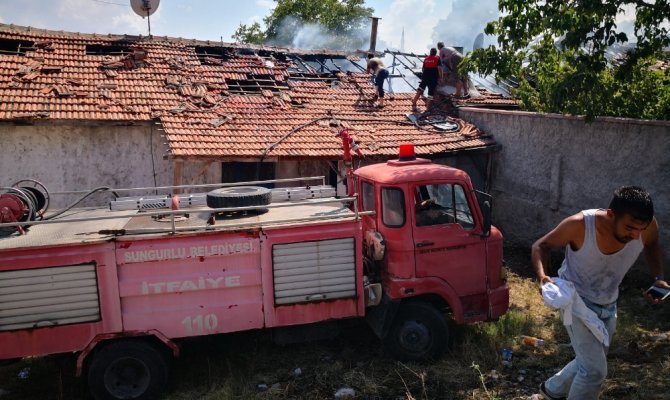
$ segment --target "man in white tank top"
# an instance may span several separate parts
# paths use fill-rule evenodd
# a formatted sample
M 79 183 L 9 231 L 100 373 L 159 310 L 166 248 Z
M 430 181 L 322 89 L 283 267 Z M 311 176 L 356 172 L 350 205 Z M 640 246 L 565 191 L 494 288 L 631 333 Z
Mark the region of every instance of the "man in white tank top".
M 610 343 L 616 328 L 616 302 L 619 293 L 618 289 L 623 277 L 637 259 L 640 253 L 644 252 L 655 286 L 670 288 L 663 276 L 663 259 L 658 237 L 658 227 L 654 214 L 652 201 L 648 193 L 639 187 L 629 186 L 616 189 L 608 209 L 586 210 L 566 218 L 552 230 L 533 244 L 531 258 L 534 269 L 541 285 L 553 281 L 545 272 L 550 265 L 550 251 L 565 247 L 565 258 L 559 272 L 560 277 L 573 283 L 584 302 L 603 322 L 609 333 Z M 559 372 L 540 385 L 540 393 L 547 399 L 589 400 L 598 398 L 602 384 L 607 374 L 607 347 L 602 344 L 580 320 L 575 319 L 567 328 L 576 357 Z M 648 300 L 653 303 L 660 302 L 646 295 Z

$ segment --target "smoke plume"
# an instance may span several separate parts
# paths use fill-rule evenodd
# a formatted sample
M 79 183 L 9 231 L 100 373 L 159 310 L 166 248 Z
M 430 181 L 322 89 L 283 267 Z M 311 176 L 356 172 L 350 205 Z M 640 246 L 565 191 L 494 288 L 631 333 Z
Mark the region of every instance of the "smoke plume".
M 446 46 L 459 47 L 463 47 L 466 52 L 471 51 L 478 35 L 483 32 L 487 23 L 498 19 L 499 14 L 498 7 L 498 0 L 454 0 L 452 10 L 445 19 L 440 20 L 434 28 L 432 36 L 433 43 L 440 41 L 444 42 Z M 484 36 L 483 40 L 479 39 L 477 44 L 486 45 L 493 43 L 493 38 L 489 36 Z
M 363 29 L 353 30 L 349 32 L 333 32 L 321 24 L 309 23 L 304 23 L 297 19 L 292 17 L 286 17 L 281 23 L 276 37 L 270 40 L 268 44 L 287 47 L 306 49 L 329 49 L 347 51 L 352 51 L 364 48 L 369 42 L 370 32 Z

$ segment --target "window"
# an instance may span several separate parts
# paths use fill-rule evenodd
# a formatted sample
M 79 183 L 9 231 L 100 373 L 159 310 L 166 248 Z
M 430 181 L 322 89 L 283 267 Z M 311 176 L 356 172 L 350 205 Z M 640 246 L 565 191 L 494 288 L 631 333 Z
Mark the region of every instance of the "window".
M 382 188 L 382 220 L 384 224 L 389 227 L 399 227 L 404 225 L 405 221 L 405 214 L 404 195 L 401 189 L 394 188 Z
M 114 44 L 96 44 L 86 45 L 85 52 L 86 50 L 86 55 L 103 55 L 116 56 L 123 56 L 132 52 L 130 48 L 127 43 L 121 42 L 114 42 Z
M 470 229 L 474 228 L 474 221 L 471 210 L 469 206 L 465 192 L 461 185 L 439 184 L 418 186 L 415 193 L 415 204 L 416 226 L 428 226 L 444 224 L 457 223 L 461 225 L 464 229 Z
M 226 162 L 222 164 L 222 182 L 226 183 L 231 182 L 243 182 L 263 180 L 271 180 L 275 179 L 275 163 L 266 162 L 262 163 L 244 162 Z M 267 183 L 265 184 L 254 184 L 257 186 L 262 186 L 270 188 L 274 188 L 274 183 Z
M 194 50 L 201 64 L 202 65 L 215 64 L 221 64 L 224 62 L 229 60 L 231 56 L 231 50 L 227 48 L 220 46 L 195 46 Z
M 255 74 L 257 75 L 252 75 L 247 79 L 242 80 L 225 78 L 224 79 L 230 93 L 240 93 L 244 94 L 257 93 L 262 93 L 263 90 L 268 90 L 274 92 L 280 92 L 278 91 L 289 89 L 288 83 L 277 81 L 274 76 Z
M 361 206 L 361 211 L 375 211 L 375 206 L 374 187 L 371 183 L 367 182 L 362 182 L 361 189 L 362 187 Z
M 25 56 L 27 51 L 33 51 L 35 43 L 31 41 L 22 40 L 6 39 L 0 39 L 0 55 L 16 55 Z

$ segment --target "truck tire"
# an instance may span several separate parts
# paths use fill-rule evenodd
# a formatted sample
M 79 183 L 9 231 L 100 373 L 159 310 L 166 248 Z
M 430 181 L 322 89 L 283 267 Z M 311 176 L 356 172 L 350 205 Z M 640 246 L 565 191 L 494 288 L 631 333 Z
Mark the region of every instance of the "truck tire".
M 119 341 L 107 345 L 94 354 L 88 373 L 88 381 L 89 389 L 96 400 L 119 400 L 123 399 L 142 400 L 157 399 L 167 384 L 168 370 L 167 362 L 161 351 L 151 344 L 139 341 Z
M 271 201 L 272 190 L 264 187 L 250 186 L 239 186 L 213 190 L 208 193 L 206 199 L 208 207 L 213 208 L 242 207 L 268 205 Z
M 445 318 L 435 307 L 423 302 L 409 302 L 401 304 L 390 329 L 384 339 L 384 346 L 387 352 L 397 359 L 403 361 L 414 361 L 419 362 L 437 359 L 443 352 L 447 346 L 449 335 L 449 329 Z

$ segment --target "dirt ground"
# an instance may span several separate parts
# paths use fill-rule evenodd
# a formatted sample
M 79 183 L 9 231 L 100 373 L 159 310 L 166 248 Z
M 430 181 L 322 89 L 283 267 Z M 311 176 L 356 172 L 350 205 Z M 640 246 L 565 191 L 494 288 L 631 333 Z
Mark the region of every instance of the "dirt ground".
M 275 345 L 266 331 L 214 336 L 182 342 L 182 356 L 173 362 L 170 382 L 164 398 L 169 400 L 186 399 L 335 399 L 338 392 L 354 392 L 356 399 L 446 399 L 527 399 L 536 391 L 540 382 L 560 369 L 573 356 L 568 338 L 556 312 L 543 306 L 531 273 L 527 248 L 506 248 L 506 259 L 510 270 L 511 306 L 509 312 L 497 322 L 452 327 L 451 348 L 440 360 L 427 364 L 404 364 L 388 358 L 382 351 L 378 340 L 363 321 L 346 321 L 339 336 L 333 340 L 287 345 Z M 646 304 L 640 292 L 649 282 L 646 273 L 632 271 L 622 285 L 619 307 L 619 326 L 609 356 L 609 371 L 601 399 L 670 399 L 670 302 L 654 306 Z M 74 377 L 74 355 L 27 359 L 0 367 L 0 399 L 87 399 L 84 381 Z M 538 348 L 522 346 L 515 338 L 519 335 L 531 335 L 545 339 L 546 345 Z M 514 353 L 510 365 L 503 365 L 500 354 L 504 346 Z

